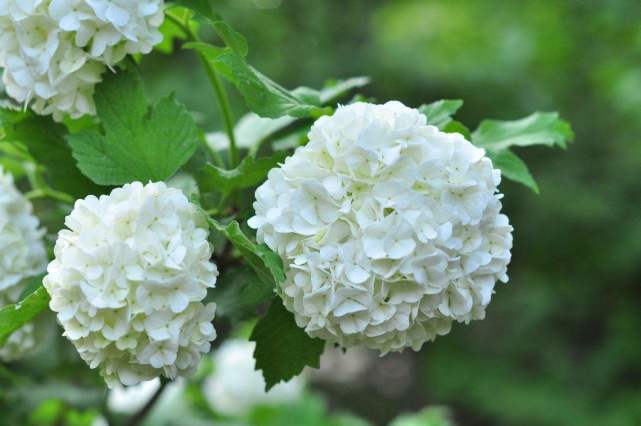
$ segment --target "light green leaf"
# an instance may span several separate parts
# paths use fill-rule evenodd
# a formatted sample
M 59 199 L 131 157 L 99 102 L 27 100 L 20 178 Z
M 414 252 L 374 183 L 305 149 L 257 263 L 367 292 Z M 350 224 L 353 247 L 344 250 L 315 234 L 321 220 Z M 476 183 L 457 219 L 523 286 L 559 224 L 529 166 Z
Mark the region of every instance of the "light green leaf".
M 196 124 L 186 108 L 171 96 L 163 98 L 154 107 L 150 107 L 144 93 L 139 75 L 134 72 L 123 72 L 107 76 L 102 84 L 97 87 L 95 95 L 96 107 L 102 126 L 103 132 L 94 129 L 86 130 L 68 137 L 75 158 L 81 171 L 94 182 L 101 185 L 120 185 L 133 181 L 162 181 L 174 175 L 189 159 L 197 148 L 199 142 Z
M 47 308 L 50 299 L 48 294 L 44 287 L 39 288 L 25 299 L 17 304 L 9 305 L 0 310 L 0 346 L 5 343 L 9 336 L 15 331 L 35 318 L 36 316 Z
M 187 40 L 189 36 L 181 25 L 177 24 L 175 21 L 189 25 L 190 30 L 195 33 L 197 33 L 199 28 L 199 23 L 192 19 L 194 13 L 191 9 L 180 7 L 173 7 L 166 10 L 165 15 L 174 19 L 165 19 L 160 28 L 163 38 L 162 42 L 156 45 L 154 49 L 162 53 L 167 54 L 173 53 L 176 40 Z
M 450 413 L 446 408 L 438 407 L 428 407 L 417 413 L 404 415 L 397 417 L 389 426 L 452 426 L 453 424 L 450 419 Z
M 297 120 L 293 117 L 285 116 L 273 119 L 263 117 L 251 112 L 240 118 L 234 130 L 237 146 L 241 148 L 247 149 L 253 154 L 257 151 L 263 142 L 273 135 L 289 126 Z M 214 132 L 206 135 L 207 142 L 214 150 L 225 150 L 229 145 L 228 137 L 225 132 Z
M 271 118 L 261 117 L 252 111 L 240 118 L 234 130 L 237 147 L 248 149 L 251 155 L 255 154 L 266 140 L 277 133 L 282 131 L 296 121 L 295 117 L 285 116 L 277 118 Z M 371 80 L 367 77 L 355 77 L 344 80 L 334 80 L 327 83 L 324 88 L 320 90 L 319 97 L 322 104 L 327 105 L 335 101 L 353 89 L 365 86 Z M 225 132 L 214 132 L 207 135 L 207 142 L 214 150 L 222 150 L 229 146 L 228 138 Z M 222 53 L 222 49 L 203 43 L 202 49 L 210 51 L 210 55 L 216 55 Z M 281 143 L 277 146 L 273 146 L 274 150 L 288 149 L 299 145 L 296 143 Z M 295 141 L 300 139 L 300 130 L 295 130 L 294 134 L 284 136 Z M 193 42 L 188 45 L 194 47 Z M 305 133 L 309 130 L 307 126 Z
M 429 104 L 421 106 L 417 109 L 427 117 L 427 123 L 442 129 L 449 123 L 452 121 L 452 117 L 463 104 L 463 100 L 440 100 Z
M 277 284 L 285 280 L 285 275 L 281 258 L 264 244 L 258 245 L 252 242 L 242 231 L 238 222 L 232 221 L 228 225 L 224 225 L 209 217 L 209 224 L 215 229 L 223 233 L 226 237 L 240 253 L 257 274 L 260 280 L 271 288 L 275 288 Z
M 456 120 L 452 120 L 441 129 L 446 133 L 458 133 L 464 136 L 466 140 L 471 141 L 471 133 L 469 129 L 462 123 Z
M 574 135 L 569 123 L 559 118 L 559 114 L 555 112 L 537 112 L 522 119 L 512 121 L 484 120 L 472 134 L 472 142 L 476 145 L 490 151 L 497 152 L 515 146 L 545 145 L 552 147 L 556 145 L 566 149 L 567 143 L 573 139 Z
M 370 83 L 370 77 L 354 77 L 343 80 L 335 80 L 328 82 L 320 92 L 320 100 L 322 104 L 328 104 L 336 100 L 347 93 L 357 88 L 363 87 Z
M 309 117 L 316 117 L 329 111 L 321 107 L 319 95 L 311 96 L 309 89 L 305 90 L 289 91 L 268 78 L 249 65 L 240 54 L 230 49 L 222 49 L 203 43 L 189 43 L 185 47 L 194 49 L 200 52 L 221 75 L 235 85 L 243 96 L 248 107 L 259 115 L 265 117 L 275 118 L 287 115 L 298 118 Z
M 216 20 L 217 16 L 212 7 L 210 0 L 175 0 L 174 3 L 181 6 L 188 8 L 198 13 L 204 17 L 211 20 Z
M 505 150 L 495 153 L 490 151 L 487 153 L 496 168 L 500 169 L 502 176 L 509 179 L 522 184 L 528 187 L 538 194 L 539 192 L 539 187 L 531 174 L 526 164 L 515 154 L 509 150 Z
M 256 186 L 264 181 L 269 171 L 276 166 L 286 158 L 287 154 L 283 152 L 279 152 L 270 157 L 265 157 L 256 159 L 250 156 L 245 157 L 237 167 L 231 170 L 223 169 L 212 164 L 207 164 L 199 177 L 199 186 L 203 192 L 209 192 L 215 190 L 219 190 L 224 193 L 228 193 L 238 189 L 244 189 Z
M 307 335 L 303 329 L 297 326 L 293 314 L 284 307 L 280 298 L 276 298 L 273 302 L 265 317 L 258 321 L 249 340 L 256 342 L 254 354 L 257 370 L 262 370 L 266 385 L 266 391 L 282 381 L 287 381 L 301 373 L 306 366 L 320 368 L 320 359 L 325 345 L 323 340 L 312 338 Z

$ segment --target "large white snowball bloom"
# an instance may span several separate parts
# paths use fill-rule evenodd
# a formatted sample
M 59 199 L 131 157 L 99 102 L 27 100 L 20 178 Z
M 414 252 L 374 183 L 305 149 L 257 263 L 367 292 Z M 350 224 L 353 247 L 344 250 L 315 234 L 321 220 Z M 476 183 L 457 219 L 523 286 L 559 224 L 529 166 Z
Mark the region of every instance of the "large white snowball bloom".
M 93 368 L 98 367 L 110 386 L 120 383 L 131 385 L 163 375 L 171 379 L 193 373 L 203 353 L 208 352 L 216 334 L 212 323 L 215 313 L 215 304 L 202 304 L 208 288 L 214 287 L 218 273 L 216 265 L 210 262 L 212 251 L 209 243 L 206 217 L 178 189 L 168 188 L 164 183 L 151 183 L 145 186 L 136 181 L 99 198 L 92 196 L 78 201 L 65 223 L 68 228 L 60 232 L 55 248 L 55 259 L 49 265 L 44 284 L 51 297 L 50 305 L 64 328 L 64 335 L 73 342 L 82 358 Z
M 44 232 L 40 227 L 38 219 L 32 214 L 32 204 L 15 188 L 12 176 L 4 171 L 0 165 L 0 308 L 17 302 L 27 283 L 27 279 L 44 272 L 47 264 L 47 256 L 45 247 L 42 239 Z M 0 347 L 0 359 L 4 361 L 11 361 L 21 357 L 35 346 L 32 324 L 27 324 L 12 334 L 4 345 Z
M 269 392 L 265 392 L 265 382 L 261 372 L 256 370 L 253 355 L 255 346 L 254 342 L 239 340 L 228 340 L 213 354 L 214 366 L 214 371 L 205 381 L 203 391 L 207 400 L 214 411 L 227 416 L 241 416 L 246 414 L 254 407 L 260 405 L 275 405 L 297 400 L 301 397 L 305 387 L 305 380 L 303 376 L 298 376 L 285 383 L 280 383 L 271 388 Z
M 95 84 L 99 82 L 106 67 L 112 67 L 128 54 L 147 53 L 163 39 L 159 29 L 163 19 L 163 0 L 0 0 L 0 67 L 4 68 L 3 80 L 8 94 L 18 102 L 30 105 L 35 112 L 46 115 L 53 114 L 54 118 L 60 120 L 67 114 L 74 118 L 87 114 L 95 114 L 95 106 L 92 98 Z
M 248 224 L 257 230 L 258 242 L 264 242 L 282 257 L 286 266 L 287 278 L 280 290 L 285 306 L 294 313 L 298 324 L 310 334 L 348 347 L 361 344 L 385 353 L 411 347 L 417 351 L 424 343 L 449 332 L 452 321 L 465 322 L 483 318 L 497 280 L 507 281 L 507 266 L 511 258 L 512 230 L 507 217 L 501 213 L 500 195 L 496 190 L 501 176 L 481 149 L 475 147 L 460 134 L 446 134 L 427 124 L 425 115 L 396 101 L 382 105 L 359 103 L 339 108 L 333 116 L 319 118 L 309 134 L 309 143 L 295 152 L 282 166 L 271 171 L 267 180 L 256 192 L 255 215 Z

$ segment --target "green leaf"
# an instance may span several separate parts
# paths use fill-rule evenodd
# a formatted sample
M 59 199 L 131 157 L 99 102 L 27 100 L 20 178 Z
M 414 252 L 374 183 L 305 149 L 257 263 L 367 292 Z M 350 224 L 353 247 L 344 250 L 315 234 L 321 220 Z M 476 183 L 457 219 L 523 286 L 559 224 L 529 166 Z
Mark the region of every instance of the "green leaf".
M 471 133 L 469 129 L 462 123 L 456 120 L 452 120 L 446 125 L 441 129 L 446 133 L 459 133 L 464 136 L 466 140 L 471 141 Z
M 421 106 L 417 109 L 427 117 L 427 123 L 442 129 L 449 123 L 452 121 L 452 117 L 463 104 L 463 100 L 440 100 L 429 104 Z
M 389 426 L 452 426 L 453 424 L 450 419 L 450 413 L 446 408 L 438 407 L 428 407 L 417 413 L 399 416 Z
M 165 19 L 159 30 L 163 36 L 163 40 L 153 48 L 161 53 L 168 54 L 173 53 L 176 40 L 187 40 L 189 36 L 182 26 L 176 23 L 175 21 L 189 25 L 190 30 L 195 33 L 199 30 L 199 23 L 191 18 L 193 17 L 194 13 L 191 9 L 180 7 L 173 7 L 166 10 L 165 15 L 174 19 Z
M 515 154 L 509 150 L 504 150 L 497 153 L 490 151 L 487 153 L 496 168 L 501 169 L 502 176 L 509 179 L 522 184 L 528 187 L 538 194 L 539 192 L 539 187 L 531 174 L 526 164 Z
M 210 2 L 205 0 L 179 0 L 175 3 L 191 9 L 199 14 L 209 22 L 217 34 L 229 48 L 242 57 L 247 56 L 248 50 L 248 46 L 246 38 L 241 34 L 235 30 L 228 24 L 222 20 L 221 16 L 214 12 Z
M 235 52 L 242 57 L 247 56 L 248 50 L 247 41 L 244 36 L 237 32 L 227 23 L 221 20 L 212 21 L 212 25 L 219 37 L 223 40 L 225 44 Z
M 204 43 L 188 43 L 185 47 L 194 49 L 200 52 L 219 73 L 237 87 L 243 96 L 248 107 L 259 115 L 265 117 L 275 118 L 287 115 L 298 118 L 315 117 L 329 111 L 321 107 L 320 95 L 311 96 L 310 89 L 299 89 L 295 91 L 289 91 L 268 78 L 249 65 L 241 55 L 230 49 L 223 49 Z
M 320 92 L 320 100 L 322 104 L 327 104 L 338 99 L 339 98 L 352 90 L 358 88 L 365 86 L 370 83 L 370 77 L 354 77 L 343 80 L 337 80 L 329 81 Z
M 209 223 L 215 229 L 223 233 L 226 237 L 242 255 L 250 266 L 253 268 L 260 280 L 271 288 L 275 288 L 275 285 L 285 280 L 285 275 L 281 258 L 264 244 L 258 245 L 252 242 L 242 231 L 238 222 L 232 221 L 228 225 L 224 225 L 209 217 Z
M 214 11 L 211 4 L 211 0 L 175 0 L 174 3 L 181 6 L 188 8 L 198 13 L 207 19 L 214 20 L 218 19 L 217 15 Z
M 29 278 L 25 280 L 27 284 L 24 288 L 20 295 L 18 300 L 21 301 L 25 299 L 40 288 L 42 285 L 43 280 L 46 274 L 41 274 L 34 277 Z
M 155 107 L 150 107 L 144 93 L 140 76 L 134 72 L 123 72 L 107 76 L 102 84 L 98 86 L 94 97 L 98 114 L 102 124 L 102 133 L 92 128 L 68 137 L 80 171 L 96 183 L 102 185 L 120 185 L 133 181 L 162 181 L 174 175 L 190 158 L 198 146 L 198 130 L 193 119 L 185 107 L 174 99 L 173 95 L 161 99 Z
M 232 269 L 228 268 L 222 272 L 215 288 L 210 291 L 210 300 L 217 303 L 217 315 L 229 318 L 235 323 L 249 319 L 258 315 L 257 307 L 275 297 L 274 286 L 265 285 L 253 270 L 248 268 L 244 268 Z
M 98 194 L 103 192 L 81 173 L 76 166 L 72 153 L 65 139 L 67 132 L 65 126 L 56 123 L 49 117 L 29 115 L 5 127 L 6 139 L 10 141 L 19 142 L 26 146 L 31 156 L 38 164 L 46 168 L 46 176 L 52 187 L 56 190 L 65 192 L 77 198 L 81 198 L 91 194 Z
M 29 111 L 24 111 L 8 101 L 2 100 L 0 103 L 0 127 L 4 127 L 21 121 L 30 115 Z
M 48 294 L 44 287 L 40 288 L 27 297 L 26 299 L 16 304 L 6 306 L 0 310 L 0 346 L 5 343 L 9 336 L 18 329 L 35 318 L 36 316 L 47 308 L 50 299 Z
M 293 314 L 284 307 L 280 298 L 276 298 L 265 316 L 256 325 L 249 340 L 256 342 L 254 357 L 256 361 L 256 370 L 262 370 L 265 379 L 267 391 L 280 382 L 289 380 L 300 373 L 307 366 L 319 369 L 321 356 L 325 345 L 323 340 L 309 337 L 302 328 L 299 328 L 295 321 Z
M 559 114 L 555 112 L 537 112 L 522 119 L 512 121 L 484 120 L 472 135 L 472 142 L 478 146 L 496 152 L 515 146 L 545 145 L 552 147 L 556 145 L 566 149 L 567 142 L 573 140 L 574 135 L 569 123 L 559 118 Z
M 207 164 L 199 177 L 199 186 L 203 192 L 209 192 L 215 190 L 219 190 L 225 193 L 229 193 L 237 189 L 244 189 L 256 186 L 265 180 L 269 171 L 276 166 L 286 158 L 287 153 L 280 152 L 269 157 L 265 157 L 256 159 L 250 156 L 245 157 L 237 167 L 231 170 L 227 170 L 216 166 L 212 164 Z

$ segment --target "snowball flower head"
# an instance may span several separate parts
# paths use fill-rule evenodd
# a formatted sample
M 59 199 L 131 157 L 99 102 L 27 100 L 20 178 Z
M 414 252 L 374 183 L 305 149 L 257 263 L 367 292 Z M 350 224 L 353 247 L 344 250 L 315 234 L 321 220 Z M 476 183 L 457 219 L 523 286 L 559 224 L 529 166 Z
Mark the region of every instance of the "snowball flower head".
M 163 0 L 0 0 L 0 67 L 4 68 L 3 80 L 8 94 L 18 102 L 30 105 L 35 112 L 46 115 L 51 114 L 59 121 L 67 114 L 74 118 L 87 114 L 95 114 L 95 106 L 92 98 L 95 84 L 100 81 L 106 67 L 112 67 L 128 54 L 147 53 L 163 39 L 159 29 L 163 19 Z
M 497 279 L 506 282 L 512 239 L 508 218 L 501 213 L 500 195 L 497 191 L 500 175 L 482 149 L 476 148 L 460 134 L 447 134 L 426 123 L 425 115 L 396 101 L 381 105 L 357 103 L 339 108 L 333 116 L 320 118 L 311 129 L 308 144 L 298 149 L 282 166 L 271 171 L 267 181 L 256 191 L 255 216 L 248 223 L 256 229 L 259 242 L 264 242 L 284 259 L 287 278 L 279 290 L 285 306 L 294 313 L 297 323 L 311 335 L 348 347 L 362 344 L 385 353 L 410 347 L 418 351 L 424 342 L 449 332 L 452 321 L 463 322 L 483 318 Z
M 4 171 L 0 165 L 0 308 L 17 302 L 29 279 L 45 271 L 47 263 L 47 256 L 45 247 L 42 239 L 44 232 L 39 226 L 39 222 L 32 212 L 32 204 L 15 188 L 12 176 Z M 0 346 L 0 360 L 7 361 L 15 360 L 21 357 L 35 346 L 32 324 L 27 324 L 12 334 L 4 345 Z
M 117 384 L 132 385 L 162 375 L 171 379 L 193 373 L 203 353 L 208 352 L 216 334 L 212 323 L 215 313 L 215 305 L 201 303 L 210 287 L 214 287 L 218 273 L 216 266 L 210 262 L 212 250 L 209 244 L 206 217 L 178 190 L 159 183 L 142 184 L 136 181 L 99 198 L 92 196 L 78 201 L 65 223 L 68 228 L 60 232 L 55 247 L 55 259 L 49 265 L 44 285 L 51 297 L 50 305 L 64 328 L 64 335 L 73 342 L 82 358 L 93 368 L 98 368 L 110 386 Z
M 299 399 L 304 391 L 305 383 L 303 376 L 298 376 L 286 383 L 279 383 L 267 392 L 265 390 L 265 382 L 261 372 L 256 370 L 253 355 L 256 343 L 242 340 L 228 340 L 213 354 L 214 371 L 206 380 L 204 384 L 204 394 L 211 408 L 218 413 L 228 416 L 240 416 L 246 414 L 254 407 L 260 405 L 273 405 L 285 403 Z

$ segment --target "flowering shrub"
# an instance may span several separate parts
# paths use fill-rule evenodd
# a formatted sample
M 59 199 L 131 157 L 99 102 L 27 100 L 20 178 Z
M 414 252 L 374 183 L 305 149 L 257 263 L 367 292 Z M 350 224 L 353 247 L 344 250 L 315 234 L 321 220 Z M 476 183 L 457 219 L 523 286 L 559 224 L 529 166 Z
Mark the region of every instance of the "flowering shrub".
M 34 345 L 32 320 L 48 307 L 56 313 L 62 332 L 89 367 L 97 370 L 111 388 L 157 379 L 151 405 L 170 380 L 190 376 L 213 411 L 234 416 L 256 402 L 287 401 L 302 388 L 300 380 L 281 385 L 299 375 L 306 366 L 317 367 L 326 344 L 368 347 L 385 354 L 409 348 L 420 350 L 424 343 L 448 333 L 453 323 L 483 319 L 498 281 L 506 282 L 512 247 L 512 227 L 503 212 L 499 185 L 504 177 L 539 191 L 534 178 L 512 148 L 539 144 L 564 147 L 573 136 L 569 125 L 554 113 L 536 113 L 515 121 L 484 120 L 474 132 L 453 118 L 463 101 L 442 99 L 413 109 L 394 100 L 380 105 L 346 97 L 370 82 L 363 76 L 331 83 L 319 90 L 303 87 L 288 91 L 249 65 L 247 40 L 220 17 L 205 0 L 179 0 L 166 5 L 162 1 L 36 0 L 25 2 L 0 0 L 0 59 L 7 96 L 0 105 L 0 161 L 15 177 L 0 170 L 0 305 L 0 356 L 8 361 Z M 226 128 L 207 138 L 188 109 L 171 94 L 151 103 L 136 64 L 162 40 L 165 52 L 178 45 L 197 54 L 211 83 Z M 251 326 L 250 343 L 224 343 L 214 359 L 219 369 L 211 375 L 195 374 L 215 337 L 216 309 L 226 331 Z M 237 89 L 251 112 L 235 124 L 222 78 Z M 40 226 L 28 199 L 37 200 L 37 216 L 46 220 L 53 256 L 47 256 Z M 216 46 L 202 40 L 198 30 L 207 26 L 218 38 Z M 146 403 L 130 421 L 136 425 L 148 411 Z

